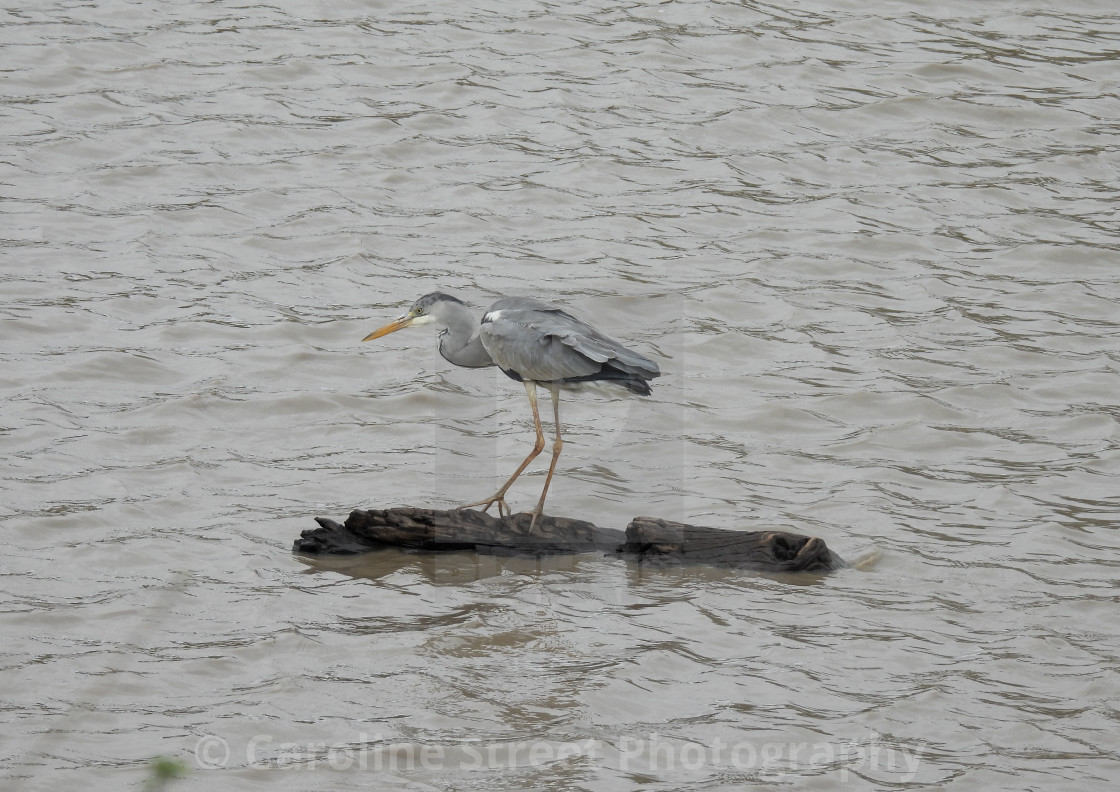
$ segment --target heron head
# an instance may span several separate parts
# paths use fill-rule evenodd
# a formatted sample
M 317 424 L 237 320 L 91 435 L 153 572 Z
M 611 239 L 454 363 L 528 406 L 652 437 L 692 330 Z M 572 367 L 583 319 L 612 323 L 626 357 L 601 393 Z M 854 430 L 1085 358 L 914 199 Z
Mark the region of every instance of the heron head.
M 418 299 L 414 302 L 407 312 L 380 329 L 376 330 L 365 337 L 362 341 L 369 341 L 411 326 L 418 326 L 439 321 L 440 307 L 448 303 L 464 304 L 455 297 L 439 292 L 433 292 Z

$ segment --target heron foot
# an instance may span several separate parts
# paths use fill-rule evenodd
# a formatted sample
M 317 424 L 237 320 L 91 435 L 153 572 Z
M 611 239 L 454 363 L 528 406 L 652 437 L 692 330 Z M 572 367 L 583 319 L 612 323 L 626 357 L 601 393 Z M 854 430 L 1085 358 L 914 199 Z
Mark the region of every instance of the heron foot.
M 504 499 L 504 492 L 500 492 L 487 499 L 457 507 L 455 511 L 460 511 L 464 509 L 482 506 L 481 512 L 485 513 L 493 504 L 498 503 L 499 518 L 511 515 L 512 511 Z

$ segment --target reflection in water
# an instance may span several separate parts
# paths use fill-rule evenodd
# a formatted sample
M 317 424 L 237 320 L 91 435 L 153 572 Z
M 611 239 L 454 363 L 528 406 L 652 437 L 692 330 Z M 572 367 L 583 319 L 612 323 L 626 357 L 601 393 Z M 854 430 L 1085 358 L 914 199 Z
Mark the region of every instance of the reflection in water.
M 572 571 L 580 561 L 605 556 L 601 553 L 571 555 L 523 556 L 495 555 L 473 552 L 420 552 L 391 548 L 352 556 L 316 556 L 296 555 L 294 559 L 308 566 L 307 573 L 328 571 L 353 577 L 375 580 L 397 575 L 418 578 L 430 585 L 460 585 L 499 575 L 536 575 L 556 571 Z
M 1088 0 L 1041 8 L 954 2 L 918 10 L 888 5 L 618 2 L 368 5 L 338 0 L 305 12 L 283 3 L 16 3 L 5 12 L 3 327 L 2 627 L 5 638 L 5 772 L 20 789 L 135 785 L 155 756 L 174 755 L 227 790 L 260 787 L 570 789 L 800 786 L 1050 788 L 1118 775 L 1111 679 L 1115 665 L 1118 374 L 1115 59 L 1120 26 L 1110 7 Z M 410 344 L 361 349 L 369 322 L 432 288 L 451 288 L 481 308 L 499 294 L 537 294 L 589 315 L 628 317 L 604 331 L 656 352 L 663 383 L 642 405 L 590 396 L 566 401 L 566 451 L 548 500 L 555 510 L 619 528 L 635 513 L 729 528 L 781 527 L 822 537 L 841 555 L 874 563 L 813 580 L 701 568 L 652 569 L 592 554 L 538 560 L 385 551 L 343 561 L 293 558 L 290 543 L 314 516 L 370 506 L 459 504 L 496 483 L 532 435 L 520 392 L 499 374 L 466 376 Z M 514 509 L 543 483 L 534 467 L 511 493 Z
M 673 587 L 687 581 L 721 581 L 762 577 L 790 585 L 822 585 L 831 572 L 758 572 L 717 565 L 699 564 L 640 563 L 623 559 L 614 553 L 601 552 L 536 556 L 526 555 L 496 555 L 479 552 L 430 552 L 387 548 L 358 555 L 342 556 L 320 556 L 296 555 L 295 560 L 307 565 L 306 574 L 331 572 L 359 579 L 378 580 L 398 576 L 422 580 L 425 585 L 460 585 L 502 575 L 522 575 L 537 576 L 553 572 L 572 572 L 595 560 L 601 560 L 617 570 L 625 585 L 641 587 L 661 580 Z M 867 570 L 880 558 L 879 552 L 869 552 L 852 563 L 852 568 Z

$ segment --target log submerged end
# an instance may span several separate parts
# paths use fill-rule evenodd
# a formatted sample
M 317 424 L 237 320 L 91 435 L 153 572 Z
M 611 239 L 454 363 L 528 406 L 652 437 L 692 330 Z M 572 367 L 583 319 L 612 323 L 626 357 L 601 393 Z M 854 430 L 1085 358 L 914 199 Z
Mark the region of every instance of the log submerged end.
M 652 517 L 635 517 L 626 528 L 626 543 L 619 549 L 621 554 L 643 562 L 710 564 L 779 572 L 805 571 L 816 572 L 832 571 L 846 567 L 846 563 L 826 545 L 823 539 L 782 531 L 734 531 L 674 522 Z
M 498 555 L 557 555 L 599 551 L 641 563 L 667 565 L 696 563 L 774 572 L 828 572 L 848 566 L 822 539 L 783 531 L 736 531 L 678 523 L 653 517 L 634 517 L 624 532 L 576 519 L 542 515 L 530 532 L 531 517 L 527 512 L 499 518 L 474 510 L 437 510 L 406 506 L 386 509 L 354 510 L 343 524 L 325 517 L 315 518 L 320 527 L 303 531 L 293 545 L 293 552 L 310 555 L 351 555 L 391 546 L 431 552 L 468 551 Z

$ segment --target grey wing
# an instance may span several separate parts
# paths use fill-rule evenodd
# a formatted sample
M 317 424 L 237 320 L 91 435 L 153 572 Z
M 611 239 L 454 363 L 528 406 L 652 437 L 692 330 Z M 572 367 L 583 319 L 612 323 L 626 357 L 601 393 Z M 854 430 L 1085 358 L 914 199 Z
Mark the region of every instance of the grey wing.
M 590 378 L 607 368 L 645 379 L 653 378 L 661 374 L 655 362 L 626 348 L 585 322 L 546 302 L 531 298 L 513 297 L 497 301 L 484 316 L 480 330 L 480 338 L 488 353 L 503 370 L 516 373 L 523 379 L 542 381 L 576 380 Z
M 523 321 L 524 317 L 516 318 L 503 314 L 483 321 L 480 330 L 480 338 L 485 349 L 502 370 L 521 379 L 542 382 L 563 380 L 589 376 L 601 370 L 602 364 L 563 342 L 562 338 L 541 327 L 539 322 Z

